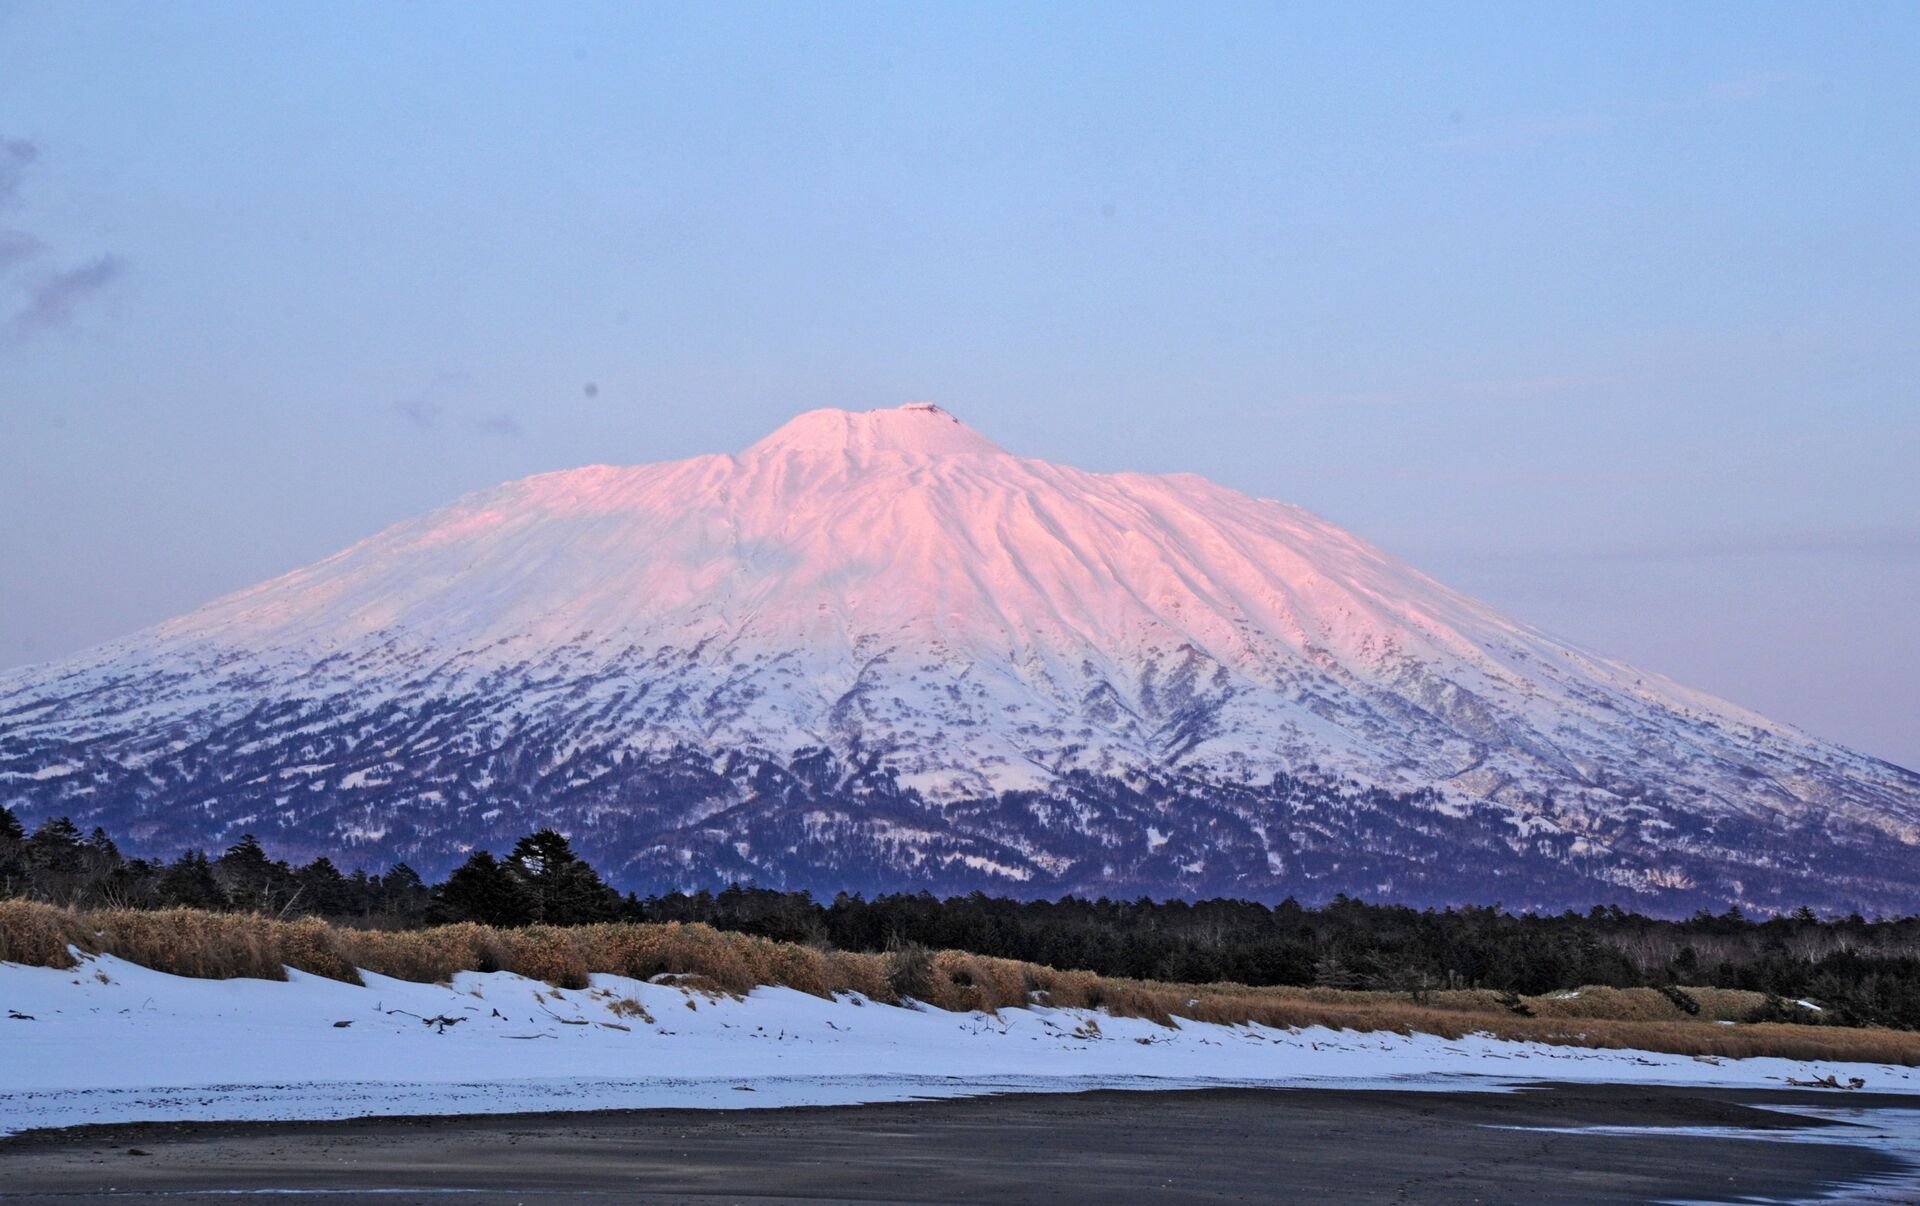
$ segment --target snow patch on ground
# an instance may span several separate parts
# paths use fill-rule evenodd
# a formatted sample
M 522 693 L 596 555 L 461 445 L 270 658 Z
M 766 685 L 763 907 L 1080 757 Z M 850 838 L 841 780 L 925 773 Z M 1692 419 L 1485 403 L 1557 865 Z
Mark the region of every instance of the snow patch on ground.
M 68 970 L 0 965 L 0 1133 L 93 1123 L 165 1120 L 271 1120 L 652 1107 L 740 1108 L 884 1101 L 1003 1092 L 1228 1085 L 1328 1085 L 1494 1089 L 1533 1080 L 1781 1087 L 1787 1077 L 1861 1076 L 1871 1090 L 1920 1094 L 1920 1075 L 1905 1067 L 1763 1059 L 1732 1061 L 1498 1041 L 1182 1022 L 1173 1028 L 1092 1011 L 1031 1007 L 992 1015 L 889 1006 L 847 993 L 831 1001 L 783 988 L 760 988 L 744 999 L 713 997 L 683 986 L 596 974 L 586 990 L 561 990 L 508 973 L 461 973 L 448 985 L 410 983 L 365 972 L 364 988 L 290 971 L 288 981 L 187 979 L 98 955 Z

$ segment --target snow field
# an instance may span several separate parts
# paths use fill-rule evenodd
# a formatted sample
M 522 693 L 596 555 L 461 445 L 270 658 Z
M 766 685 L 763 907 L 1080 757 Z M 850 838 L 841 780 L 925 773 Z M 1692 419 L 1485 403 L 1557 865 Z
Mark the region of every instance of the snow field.
M 81 956 L 79 967 L 61 970 L 0 963 L 0 1133 L 93 1123 L 170 1120 L 272 1120 L 660 1107 L 729 1108 L 840 1104 L 1016 1091 L 1306 1085 L 1494 1089 L 1533 1080 L 1765 1087 L 1822 1076 L 1861 1077 L 1869 1090 L 1920 1094 L 1920 1077 L 1906 1067 L 1765 1059 L 1729 1060 L 1436 1036 L 1180 1023 L 1175 1028 L 1094 1011 L 1030 1007 L 992 1015 L 889 1006 L 846 993 L 831 1001 L 783 988 L 762 988 L 741 999 L 714 997 L 682 986 L 597 974 L 584 990 L 561 990 L 509 973 L 461 973 L 448 985 L 418 984 L 363 972 L 364 988 L 288 970 L 288 981 L 190 979 L 153 971 L 110 956 Z

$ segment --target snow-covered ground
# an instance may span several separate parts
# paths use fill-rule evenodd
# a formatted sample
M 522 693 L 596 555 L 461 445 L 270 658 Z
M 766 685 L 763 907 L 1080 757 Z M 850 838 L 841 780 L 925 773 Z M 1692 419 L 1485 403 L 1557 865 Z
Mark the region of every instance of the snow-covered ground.
M 451 985 L 416 984 L 365 973 L 365 988 L 290 971 L 288 982 L 188 980 L 101 955 L 67 971 L 0 963 L 0 1134 L 35 1128 L 146 1120 L 259 1120 L 657 1107 L 740 1108 L 885 1101 L 1015 1091 L 1309 1084 L 1493 1089 L 1534 1080 L 1782 1087 L 1788 1077 L 1861 1076 L 1869 1090 L 1920 1094 L 1916 1069 L 1872 1064 L 1814 1064 L 1775 1059 L 1733 1061 L 1439 1037 L 1182 1023 L 1174 1028 L 1089 1011 L 1031 1008 L 986 1015 L 889 1006 L 849 995 L 831 1001 L 780 988 L 759 989 L 745 999 L 715 998 L 676 986 L 596 974 L 586 990 L 559 990 L 509 973 L 461 973 Z

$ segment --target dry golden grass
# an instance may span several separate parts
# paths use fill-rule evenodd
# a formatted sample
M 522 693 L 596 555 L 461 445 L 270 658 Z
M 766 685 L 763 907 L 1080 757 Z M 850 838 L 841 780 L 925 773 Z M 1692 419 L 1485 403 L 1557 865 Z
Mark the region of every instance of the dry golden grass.
M 67 950 L 70 945 L 83 945 L 88 939 L 88 931 L 76 914 L 35 903 L 15 900 L 0 901 L 0 961 L 47 967 L 65 968 L 75 965 Z
M 607 1006 L 610 1012 L 619 1017 L 633 1017 L 650 1024 L 656 1021 L 642 1002 L 632 998 L 616 998 L 608 1001 Z
M 1583 986 L 1578 989 L 1522 998 L 1535 1017 L 1543 1019 L 1597 1019 L 1623 1021 L 1742 1021 L 1765 1001 L 1764 993 L 1700 987 L 1685 989 L 1701 1007 L 1698 1015 L 1689 1015 L 1657 989 Z M 1485 989 L 1437 990 L 1427 993 L 1420 1004 L 1437 1011 L 1513 1016 L 1496 991 Z M 1385 1000 L 1409 1001 L 1408 995 L 1355 990 L 1284 987 L 1259 990 L 1322 1006 L 1363 1007 Z
M 566 989 L 586 988 L 590 972 L 646 979 L 669 975 L 683 988 L 740 995 L 762 985 L 779 985 L 822 996 L 850 991 L 897 1004 L 896 984 L 911 983 L 927 1005 L 943 1009 L 992 1011 L 1031 1004 L 1097 1009 L 1174 1026 L 1180 1021 L 1434 1034 L 1456 1039 L 1472 1034 L 1553 1044 L 1732 1058 L 1760 1055 L 1920 1066 L 1920 1034 L 1892 1030 L 1770 1023 L 1720 1025 L 1746 1016 L 1763 1000 L 1759 993 L 1689 987 L 1701 1013 L 1689 1016 L 1657 990 L 1594 987 L 1522 1000 L 1533 1016 L 1520 1016 L 1489 990 L 1435 991 L 1417 1003 L 1404 994 L 1331 989 L 1132 981 L 955 951 L 872 954 L 823 950 L 689 924 L 612 924 L 503 930 L 467 923 L 406 932 L 361 930 L 318 922 L 183 910 L 77 912 L 29 902 L 0 901 L 0 961 L 70 968 L 69 948 L 114 955 L 157 970 L 200 978 L 284 978 L 284 967 L 358 983 L 356 968 L 404 980 L 442 983 L 460 971 L 510 971 Z

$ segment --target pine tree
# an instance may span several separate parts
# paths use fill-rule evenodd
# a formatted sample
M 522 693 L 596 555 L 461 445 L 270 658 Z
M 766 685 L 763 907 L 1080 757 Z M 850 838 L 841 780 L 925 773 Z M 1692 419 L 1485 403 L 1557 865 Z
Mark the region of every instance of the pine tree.
M 188 850 L 166 868 L 158 882 L 158 896 L 163 905 L 206 909 L 220 909 L 226 905 L 226 898 L 214 874 L 211 862 L 203 851 Z
M 483 850 L 474 852 L 435 892 L 430 917 L 438 921 L 470 921 L 497 926 L 520 926 L 535 920 L 531 895 L 520 878 L 488 852 Z
M 298 906 L 303 911 L 326 916 L 339 916 L 346 911 L 348 888 L 347 881 L 330 859 L 322 856 L 297 872 L 299 884 Z
M 84 895 L 88 878 L 85 862 L 86 847 L 79 830 L 68 817 L 47 818 L 24 842 L 23 859 L 30 891 L 39 898 L 61 904 L 78 904 Z
M 271 861 L 253 834 L 249 833 L 213 862 L 216 876 L 225 889 L 230 902 L 235 908 L 264 912 L 276 912 L 290 901 L 298 888 L 290 868 L 283 862 Z
M 0 808 L 0 897 L 10 897 L 24 893 L 28 874 L 25 859 L 25 831 L 15 814 L 9 808 Z
M 424 917 L 431 903 L 431 893 L 420 877 L 408 864 L 401 862 L 394 865 L 385 875 L 378 878 L 379 907 L 389 918 L 417 922 Z
M 85 843 L 82 852 L 82 860 L 89 876 L 95 879 L 104 878 L 120 867 L 125 860 L 116 844 L 102 827 L 95 827 Z
M 80 871 L 83 842 L 80 832 L 68 817 L 46 819 L 27 840 L 26 847 L 27 860 L 34 871 L 59 875 L 71 874 Z
M 507 867 L 527 888 L 535 922 L 554 925 L 571 925 L 610 920 L 620 915 L 620 899 L 591 866 L 574 853 L 566 836 L 548 828 L 521 838 L 507 860 Z

